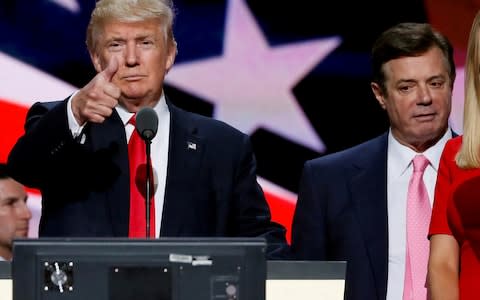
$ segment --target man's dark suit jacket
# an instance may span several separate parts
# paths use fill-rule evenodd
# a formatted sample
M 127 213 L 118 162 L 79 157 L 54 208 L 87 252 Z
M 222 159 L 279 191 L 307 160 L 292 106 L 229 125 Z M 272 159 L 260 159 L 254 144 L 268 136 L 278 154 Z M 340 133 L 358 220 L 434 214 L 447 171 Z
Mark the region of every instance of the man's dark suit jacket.
M 42 213 L 39 236 L 98 237 L 128 237 L 129 211 L 129 169 L 127 144 L 124 126 L 116 111 L 101 124 L 87 124 L 83 131 L 87 137 L 84 145 L 75 141 L 69 130 L 66 112 L 67 100 L 54 102 L 37 103 L 28 111 L 25 127 L 26 134 L 19 139 L 9 155 L 8 165 L 14 178 L 28 186 L 41 189 L 42 195 Z M 256 180 L 256 162 L 248 136 L 222 122 L 184 111 L 168 102 L 171 118 L 168 163 L 165 196 L 160 236 L 177 237 L 264 236 L 272 247 L 285 245 L 284 228 L 270 220 L 270 212 L 262 191 Z M 197 147 L 189 147 L 193 142 Z
M 387 162 L 388 132 L 364 143 L 340 152 L 307 161 L 304 166 L 292 227 L 291 257 L 302 260 L 340 260 L 347 261 L 345 300 L 386 300 L 388 269 L 388 226 L 387 203 Z M 458 135 L 452 131 L 453 138 Z
M 388 257 L 387 198 L 387 133 L 376 138 L 347 150 L 306 162 L 301 181 L 299 194 L 292 229 L 292 251 L 296 259 L 307 260 L 346 260 L 347 264 L 345 299 L 352 300 L 382 300 L 386 299 Z

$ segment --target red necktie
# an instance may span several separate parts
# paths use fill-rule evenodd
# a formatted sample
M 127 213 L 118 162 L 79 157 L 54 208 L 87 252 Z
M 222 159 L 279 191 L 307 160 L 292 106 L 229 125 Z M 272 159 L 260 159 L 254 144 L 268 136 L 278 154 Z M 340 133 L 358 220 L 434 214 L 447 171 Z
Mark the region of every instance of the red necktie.
M 429 251 L 428 230 L 431 214 L 431 208 L 426 188 L 423 179 L 424 171 L 429 163 L 428 159 L 422 155 L 416 155 L 413 161 L 413 166 L 414 170 L 408 187 L 407 210 L 407 231 L 405 281 L 403 300 L 425 300 L 427 297 L 427 291 L 425 286 L 426 280 Z
M 128 147 L 130 174 L 130 200 L 129 223 L 129 237 L 146 237 L 146 213 L 145 208 L 146 200 L 146 154 L 145 150 L 146 146 L 144 141 L 140 137 L 136 129 L 134 129 L 129 141 Z M 155 213 L 153 192 L 151 192 L 150 209 L 150 237 L 155 237 Z M 154 190 L 152 169 L 150 171 L 150 176 L 151 180 L 150 191 Z M 136 123 L 134 114 L 129 121 L 129 123 L 135 126 Z

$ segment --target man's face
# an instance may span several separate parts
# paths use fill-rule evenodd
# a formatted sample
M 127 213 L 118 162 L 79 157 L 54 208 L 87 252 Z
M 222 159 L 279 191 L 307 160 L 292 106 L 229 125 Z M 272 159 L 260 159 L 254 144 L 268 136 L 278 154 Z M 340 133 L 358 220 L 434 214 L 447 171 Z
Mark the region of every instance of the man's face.
M 399 58 L 389 61 L 383 66 L 385 74 L 385 91 L 384 93 L 376 83 L 372 83 L 372 89 L 381 106 L 387 111 L 390 121 L 392 133 L 399 142 L 413 149 L 418 152 L 422 152 L 437 142 L 443 135 L 448 127 L 448 120 L 451 109 L 452 82 L 449 77 L 446 61 L 440 49 L 434 47 L 420 56 Z
M 95 68 L 99 72 L 105 69 L 112 58 L 118 62 L 118 69 L 112 78 L 112 82 L 119 87 L 122 93 L 119 101 L 130 111 L 138 111 L 139 107 L 155 103 L 160 97 L 162 92 L 164 76 L 172 66 L 176 52 L 175 47 L 167 42 L 165 33 L 162 29 L 158 21 L 154 20 L 128 23 L 112 21 L 105 24 L 97 42 L 96 52 L 91 55 Z
M 0 247 L 6 247 L 11 248 L 12 240 L 17 237 L 27 237 L 29 226 L 29 221 L 32 215 L 26 204 L 27 196 L 24 187 L 13 179 L 8 178 L 6 179 L 0 179 Z

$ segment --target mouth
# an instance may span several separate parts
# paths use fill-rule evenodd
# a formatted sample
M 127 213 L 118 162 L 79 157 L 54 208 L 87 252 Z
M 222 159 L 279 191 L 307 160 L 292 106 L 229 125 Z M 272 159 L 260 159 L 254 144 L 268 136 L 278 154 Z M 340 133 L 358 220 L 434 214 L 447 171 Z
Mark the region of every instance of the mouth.
M 414 115 L 414 119 L 421 122 L 426 122 L 431 121 L 435 119 L 436 115 L 435 113 L 425 113 L 427 114 L 422 114 Z
M 128 76 L 123 76 L 122 79 L 126 81 L 132 82 L 133 81 L 138 81 L 143 79 L 147 77 L 144 75 L 126 75 Z

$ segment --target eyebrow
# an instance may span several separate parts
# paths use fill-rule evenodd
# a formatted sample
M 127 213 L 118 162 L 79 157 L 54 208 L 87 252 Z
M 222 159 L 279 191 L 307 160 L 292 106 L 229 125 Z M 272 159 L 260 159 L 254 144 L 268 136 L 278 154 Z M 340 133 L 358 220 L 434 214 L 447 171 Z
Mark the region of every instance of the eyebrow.
M 26 195 L 22 200 L 22 198 L 12 197 L 7 197 L 0 200 L 0 204 L 7 203 L 14 201 L 14 202 L 18 201 L 22 201 L 23 200 L 25 203 L 28 199 L 28 195 Z
M 428 77 L 426 81 L 430 81 L 438 79 L 442 79 L 445 80 L 449 77 L 444 76 L 446 75 L 438 74 L 440 75 L 435 75 Z M 419 81 L 415 79 L 400 79 L 396 81 L 396 84 L 407 83 L 414 83 Z
M 140 33 L 139 35 L 135 36 L 134 37 L 135 40 L 149 38 L 154 38 L 156 37 L 156 33 L 152 32 L 153 33 Z M 119 34 L 113 33 L 110 37 L 106 39 L 106 41 L 117 40 L 125 40 L 127 39 Z

